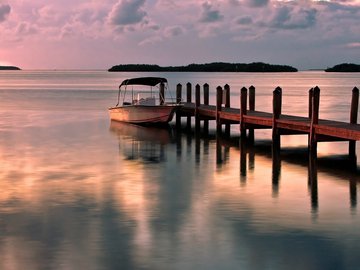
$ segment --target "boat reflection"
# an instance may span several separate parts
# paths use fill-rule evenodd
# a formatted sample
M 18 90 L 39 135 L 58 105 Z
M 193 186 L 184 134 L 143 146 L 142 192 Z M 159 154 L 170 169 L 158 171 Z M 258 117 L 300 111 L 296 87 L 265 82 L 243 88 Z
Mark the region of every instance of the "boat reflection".
M 118 137 L 120 154 L 124 155 L 126 160 L 141 160 L 148 163 L 159 163 L 165 161 L 166 156 L 164 146 L 171 142 L 172 132 L 170 126 L 163 126 L 159 127 L 149 126 L 143 126 L 126 123 L 115 121 L 111 121 L 110 127 L 110 131 Z

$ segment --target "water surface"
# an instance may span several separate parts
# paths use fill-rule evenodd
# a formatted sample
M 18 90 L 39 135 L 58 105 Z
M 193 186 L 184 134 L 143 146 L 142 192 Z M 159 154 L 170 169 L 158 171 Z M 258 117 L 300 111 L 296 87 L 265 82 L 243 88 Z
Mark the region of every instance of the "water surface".
M 125 78 L 145 74 L 135 73 L 109 73 L 101 71 L 7 71 L 0 74 L 0 269 L 9 269 L 298 269 L 356 269 L 360 267 L 360 222 L 357 194 L 359 183 L 359 172 L 347 166 L 347 143 L 319 143 L 319 159 L 314 167 L 308 167 L 306 136 L 283 136 L 280 157 L 274 160 L 271 151 L 271 134 L 267 131 L 256 131 L 255 145 L 240 145 L 237 125 L 232 127 L 232 138 L 217 138 L 212 131 L 207 138 L 179 132 L 172 128 L 158 129 L 109 122 L 106 108 L 116 103 L 118 84 Z M 352 74 L 329 74 L 321 72 L 300 72 L 291 74 L 181 73 L 152 73 L 168 78 L 173 92 L 177 83 L 210 84 L 212 102 L 216 87 L 227 83 L 231 86 L 233 107 L 238 107 L 240 87 L 254 85 L 257 92 L 256 108 L 271 112 L 271 92 L 277 85 L 283 88 L 283 112 L 302 116 L 307 114 L 307 91 L 317 84 L 321 89 L 320 118 L 348 121 L 352 87 L 360 85 L 359 78 Z

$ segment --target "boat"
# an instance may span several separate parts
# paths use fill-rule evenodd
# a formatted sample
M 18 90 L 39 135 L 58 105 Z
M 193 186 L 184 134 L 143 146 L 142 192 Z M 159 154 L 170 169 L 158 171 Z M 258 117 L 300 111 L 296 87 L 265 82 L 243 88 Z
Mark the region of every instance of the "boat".
M 125 79 L 119 87 L 117 104 L 113 107 L 108 108 L 111 121 L 117 121 L 135 124 L 146 124 L 150 125 L 155 124 L 168 124 L 173 118 L 175 111 L 179 105 L 173 102 L 165 102 L 165 92 L 168 88 L 168 83 L 166 78 L 158 77 L 140 77 L 136 78 Z

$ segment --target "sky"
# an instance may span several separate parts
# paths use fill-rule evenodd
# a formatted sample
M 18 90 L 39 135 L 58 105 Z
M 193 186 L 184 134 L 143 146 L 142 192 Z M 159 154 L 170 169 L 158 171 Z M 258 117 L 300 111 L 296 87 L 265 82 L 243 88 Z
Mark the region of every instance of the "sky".
M 301 70 L 331 67 L 337 64 L 350 62 L 360 64 L 360 0 L 330 0 L 326 1 L 304 0 L 293 1 L 285 0 L 216 0 L 210 1 L 192 0 L 32 0 L 0 0 L 0 65 L 14 65 L 24 69 L 107 69 L 116 64 L 157 64 L 163 66 L 172 66 L 216 62 L 240 63 L 263 62 L 273 64 L 291 65 Z

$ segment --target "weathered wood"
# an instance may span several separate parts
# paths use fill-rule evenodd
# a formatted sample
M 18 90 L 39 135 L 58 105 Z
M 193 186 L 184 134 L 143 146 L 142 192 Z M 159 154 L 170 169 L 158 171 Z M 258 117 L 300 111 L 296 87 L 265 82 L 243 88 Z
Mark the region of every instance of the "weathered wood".
M 312 153 L 316 154 L 317 148 L 317 138 L 315 130 L 315 126 L 318 125 L 319 119 L 319 112 L 320 92 L 320 88 L 316 86 L 313 90 L 312 101 L 312 111 L 310 127 L 309 144 L 309 148 Z
M 200 117 L 199 113 L 200 99 L 200 86 L 198 83 L 195 87 L 195 125 L 196 133 L 198 133 L 200 129 Z
M 187 94 L 186 99 L 187 103 L 191 103 L 192 101 L 192 86 L 190 82 L 188 82 L 186 86 L 187 91 L 186 89 Z M 187 116 L 187 129 L 190 129 L 191 127 L 191 116 Z
M 251 111 L 255 111 L 255 88 L 253 85 L 249 87 L 249 110 Z M 250 144 L 254 144 L 254 128 L 249 128 L 248 135 Z
M 176 103 L 179 104 L 182 102 L 182 86 L 181 84 L 177 84 L 176 91 Z M 179 128 L 181 127 L 181 113 L 180 111 L 176 113 L 176 127 Z
M 250 86 L 249 89 L 249 110 L 251 111 L 255 111 L 255 88 L 254 86 Z
M 273 93 L 273 109 L 272 113 L 256 111 L 253 105 L 250 104 L 251 97 L 249 97 L 249 106 L 252 110 L 247 110 L 247 90 L 244 86 L 241 90 L 240 99 L 241 108 L 239 109 L 223 106 L 224 90 L 219 86 L 216 90 L 216 105 L 209 105 L 209 87 L 206 83 L 204 86 L 204 104 L 201 104 L 200 97 L 200 89 L 198 85 L 196 87 L 196 98 L 195 103 L 191 103 L 191 97 L 187 96 L 187 101 L 179 109 L 179 115 L 189 117 L 198 115 L 198 119 L 205 120 L 216 120 L 216 129 L 221 132 L 221 126 L 223 123 L 240 124 L 241 133 L 246 135 L 246 129 L 272 129 L 274 146 L 280 146 L 280 135 L 301 134 L 308 134 L 309 140 L 309 151 L 316 153 L 317 143 L 323 141 L 355 141 L 360 140 L 360 126 L 357 122 L 357 110 L 359 99 L 359 90 L 354 87 L 352 102 L 352 107 L 350 115 L 350 123 L 326 120 L 319 119 L 320 88 L 316 87 L 309 90 L 309 113 L 308 117 L 301 116 L 285 115 L 281 113 L 282 99 L 282 91 L 280 87 L 276 88 Z M 355 149 L 352 145 L 352 149 L 349 153 L 355 155 Z M 181 100 L 181 94 L 177 94 L 177 100 Z M 191 92 L 191 87 L 187 94 Z
M 204 98 L 204 105 L 209 105 L 209 84 L 205 83 L 203 86 Z
M 224 87 L 225 96 L 224 105 L 225 107 L 230 108 L 230 87 L 227 83 Z
M 216 90 L 216 128 L 218 132 L 221 131 L 221 122 L 220 113 L 222 109 L 222 100 L 223 90 L 221 86 L 218 86 Z
M 352 91 L 351 109 L 350 112 L 350 124 L 356 124 L 357 122 L 358 115 L 359 95 L 359 89 L 356 87 L 354 87 Z M 349 143 L 349 155 L 350 159 L 354 160 L 356 164 L 356 141 L 352 140 L 350 140 Z
M 273 119 L 272 126 L 272 134 L 273 144 L 276 140 L 276 145 L 279 141 L 280 143 L 280 136 L 277 125 L 277 121 L 280 117 L 281 113 L 282 99 L 282 89 L 279 87 L 277 87 L 273 92 L 273 114 L 272 121 Z
M 205 83 L 203 86 L 203 91 L 204 105 L 209 105 L 209 84 Z M 209 130 L 209 120 L 205 119 L 203 125 L 204 133 L 207 134 L 208 134 Z
M 314 90 L 314 88 L 312 88 L 309 90 L 309 94 L 308 97 L 309 95 L 308 108 L 308 116 L 310 120 L 312 116 L 312 101 Z
M 240 126 L 241 136 L 245 138 L 246 136 L 246 129 L 245 124 L 244 117 L 247 113 L 247 88 L 243 87 L 241 90 L 240 97 Z
M 225 108 L 230 108 L 230 86 L 227 84 L 224 86 L 225 98 L 224 104 Z M 229 123 L 226 123 L 225 126 L 225 132 L 226 136 L 230 136 L 230 128 L 231 128 Z

